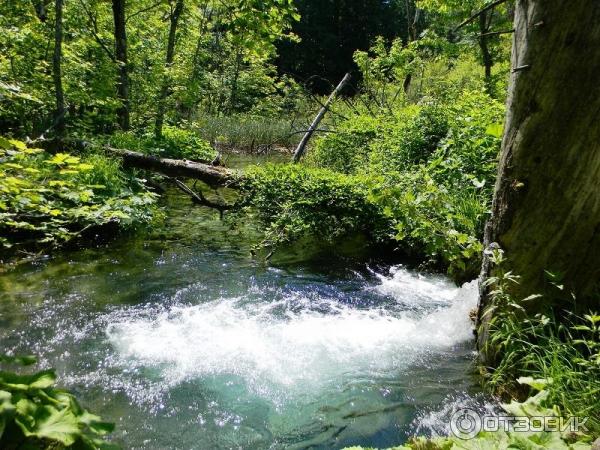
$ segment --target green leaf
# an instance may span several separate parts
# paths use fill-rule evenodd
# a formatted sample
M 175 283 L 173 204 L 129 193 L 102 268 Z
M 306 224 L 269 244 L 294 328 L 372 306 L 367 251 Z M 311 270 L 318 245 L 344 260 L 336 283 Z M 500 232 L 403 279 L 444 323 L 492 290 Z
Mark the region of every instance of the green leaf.
M 21 411 L 27 411 L 27 420 L 22 420 L 22 417 L 18 417 L 15 421 L 21 429 L 25 436 L 53 440 L 61 443 L 66 446 L 72 445 L 82 434 L 77 418 L 69 409 L 65 408 L 60 410 L 52 406 L 46 405 L 36 406 L 33 408 L 29 405 Z

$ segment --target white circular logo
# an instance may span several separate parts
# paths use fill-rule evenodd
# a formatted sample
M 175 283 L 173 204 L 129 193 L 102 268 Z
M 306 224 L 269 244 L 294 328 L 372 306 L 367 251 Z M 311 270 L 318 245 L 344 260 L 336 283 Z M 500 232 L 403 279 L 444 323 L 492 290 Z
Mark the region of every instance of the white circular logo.
M 477 412 L 473 410 L 464 408 L 457 411 L 451 416 L 450 423 L 451 430 L 454 435 L 459 438 L 465 440 L 473 439 L 481 430 L 482 428 L 481 418 Z

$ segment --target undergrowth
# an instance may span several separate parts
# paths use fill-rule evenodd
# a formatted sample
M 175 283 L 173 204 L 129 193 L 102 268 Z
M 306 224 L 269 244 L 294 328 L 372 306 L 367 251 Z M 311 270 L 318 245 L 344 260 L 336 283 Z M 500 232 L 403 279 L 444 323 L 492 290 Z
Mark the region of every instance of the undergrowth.
M 199 136 L 196 132 L 181 128 L 170 126 L 163 126 L 162 139 L 156 140 L 152 133 L 147 133 L 138 135 L 131 132 L 117 132 L 112 135 L 105 137 L 99 139 L 115 148 L 131 150 L 166 158 L 181 159 L 186 159 L 201 162 L 209 162 L 213 161 L 217 154 L 210 144 Z
M 385 242 L 411 255 L 419 255 L 428 266 L 447 269 L 450 275 L 458 281 L 472 280 L 478 273 L 481 261 L 483 228 L 490 207 L 502 129 L 503 106 L 485 94 L 465 90 L 448 101 L 433 100 L 417 105 L 405 105 L 396 110 L 394 115 L 373 116 L 357 112 L 341 123 L 335 131 L 318 138 L 305 163 L 295 167 L 287 166 L 253 170 L 243 182 L 242 206 L 252 206 L 266 226 L 265 245 L 274 246 L 309 234 L 331 240 L 355 232 L 364 232 L 374 242 Z
M 66 153 L 50 154 L 41 149 L 31 148 L 21 141 L 0 137 L 0 249 L 19 248 L 58 246 L 81 236 L 86 230 L 111 224 L 123 229 L 131 229 L 150 224 L 157 216 L 156 195 L 147 190 L 144 181 L 122 171 L 118 161 L 98 154 L 76 156 Z

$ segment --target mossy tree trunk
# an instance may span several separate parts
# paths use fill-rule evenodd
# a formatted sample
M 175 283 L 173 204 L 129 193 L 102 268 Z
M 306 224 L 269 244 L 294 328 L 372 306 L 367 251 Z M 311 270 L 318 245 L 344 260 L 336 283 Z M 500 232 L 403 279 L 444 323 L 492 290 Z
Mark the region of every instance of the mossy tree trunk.
M 521 276 L 520 284 L 512 286 L 512 292 L 517 300 L 535 293 L 548 294 L 542 298 L 523 304 L 532 312 L 539 311 L 560 297 L 551 295 L 551 289 L 545 277 L 545 270 L 561 274 L 564 291 L 560 305 L 570 309 L 599 308 L 598 283 L 600 275 L 600 2 L 596 0 L 518 0 L 516 6 L 512 64 L 507 117 L 491 219 L 486 230 L 486 246 L 496 242 L 506 252 L 508 269 Z M 491 301 L 483 288 L 480 302 L 480 346 L 488 340 L 487 325 L 491 315 L 481 316 Z M 486 259 L 482 272 L 483 277 L 495 272 Z M 571 291 L 576 295 L 576 304 L 567 304 Z

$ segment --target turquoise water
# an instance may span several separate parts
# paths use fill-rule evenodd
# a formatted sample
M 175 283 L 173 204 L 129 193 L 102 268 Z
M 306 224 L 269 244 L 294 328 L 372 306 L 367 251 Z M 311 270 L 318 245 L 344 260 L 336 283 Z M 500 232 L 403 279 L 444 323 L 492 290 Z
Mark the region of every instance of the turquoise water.
M 472 368 L 473 351 L 472 326 L 467 316 L 477 300 L 475 283 L 458 288 L 441 276 L 420 274 L 401 265 L 390 266 L 360 251 L 350 254 L 320 245 L 295 247 L 276 254 L 270 264 L 251 258 L 249 248 L 257 233 L 251 224 L 222 223 L 215 212 L 191 206 L 188 200 L 171 191 L 167 197 L 170 213 L 163 230 L 145 238 L 124 237 L 91 249 L 72 250 L 44 260 L 21 266 L 0 278 L 0 343 L 4 351 L 39 354 L 42 366 L 56 367 L 61 384 L 74 390 L 86 405 L 118 425 L 113 440 L 127 449 L 227 449 L 340 448 L 356 444 L 384 447 L 403 442 L 414 433 L 445 432 L 448 414 L 454 406 L 482 402 Z

